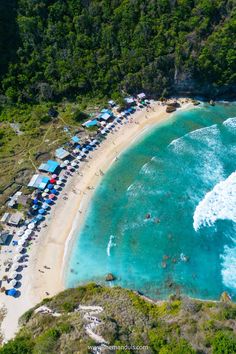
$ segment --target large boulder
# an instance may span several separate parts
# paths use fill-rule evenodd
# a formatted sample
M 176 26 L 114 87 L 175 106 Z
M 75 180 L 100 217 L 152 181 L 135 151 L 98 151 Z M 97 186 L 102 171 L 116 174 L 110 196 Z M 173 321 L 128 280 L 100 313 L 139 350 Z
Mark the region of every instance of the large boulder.
M 167 113 L 171 113 L 175 111 L 176 111 L 176 107 L 175 107 L 171 105 L 167 105 L 166 110 Z
M 105 280 L 108 281 L 113 281 L 117 278 L 111 273 L 108 273 L 106 276 Z

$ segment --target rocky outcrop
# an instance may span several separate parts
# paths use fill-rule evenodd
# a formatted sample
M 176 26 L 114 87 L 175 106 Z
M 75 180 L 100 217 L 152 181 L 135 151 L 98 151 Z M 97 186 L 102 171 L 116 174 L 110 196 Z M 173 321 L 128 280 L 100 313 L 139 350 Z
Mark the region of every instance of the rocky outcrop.
M 113 281 L 117 278 L 111 273 L 108 273 L 106 276 L 105 280 L 108 281 Z
M 171 113 L 175 111 L 176 111 L 176 107 L 169 105 L 167 105 L 166 110 L 167 113 Z

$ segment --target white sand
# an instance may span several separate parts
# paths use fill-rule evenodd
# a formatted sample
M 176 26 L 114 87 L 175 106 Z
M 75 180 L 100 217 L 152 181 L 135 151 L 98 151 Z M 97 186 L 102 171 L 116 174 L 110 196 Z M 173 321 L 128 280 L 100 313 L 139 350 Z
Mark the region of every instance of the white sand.
M 94 151 L 89 155 L 93 158 L 88 158 L 88 162 L 83 162 L 78 171 L 84 175 L 81 176 L 76 173 L 67 183 L 60 195 L 56 204 L 53 208 L 47 222 L 48 226 L 42 229 L 40 235 L 34 242 L 31 248 L 28 266 L 23 272 L 22 287 L 20 288 L 21 294 L 17 299 L 0 294 L 1 301 L 5 306 L 7 310 L 7 314 L 2 324 L 2 330 L 5 340 L 12 338 L 17 330 L 18 319 L 23 313 L 46 297 L 46 291 L 52 296 L 64 289 L 64 276 L 65 262 L 70 252 L 64 252 L 73 246 L 73 229 L 78 229 L 78 225 L 82 225 L 88 204 L 94 191 L 87 188 L 90 187 L 96 188 L 102 177 L 98 171 L 106 172 L 111 164 L 115 162 L 116 157 L 149 128 L 172 116 L 164 111 L 167 109 L 156 102 L 151 105 L 154 110 L 144 110 L 136 112 L 131 118 L 133 122 L 126 124 L 118 125 L 114 133 L 110 133 L 105 141 Z M 182 109 L 190 106 L 190 103 L 183 103 Z M 62 196 L 67 193 L 68 200 L 63 200 Z M 44 269 L 45 265 L 51 269 Z M 76 189 L 76 193 L 72 191 Z M 39 272 L 40 269 L 44 273 Z

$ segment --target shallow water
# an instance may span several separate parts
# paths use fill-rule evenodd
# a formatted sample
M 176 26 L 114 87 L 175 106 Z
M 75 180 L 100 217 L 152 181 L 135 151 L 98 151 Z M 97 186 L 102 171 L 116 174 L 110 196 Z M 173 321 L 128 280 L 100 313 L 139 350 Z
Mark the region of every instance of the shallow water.
M 115 284 L 138 290 L 154 298 L 164 298 L 173 293 L 180 293 L 205 299 L 218 299 L 223 290 L 227 290 L 234 298 L 236 294 L 236 172 L 236 108 L 236 104 L 222 104 L 212 107 L 202 105 L 188 111 L 177 112 L 171 120 L 154 129 L 138 141 L 122 155 L 106 174 L 95 193 L 84 224 L 75 242 L 68 266 L 65 283 L 69 287 L 91 281 L 103 283 L 105 274 L 111 271 L 117 278 Z

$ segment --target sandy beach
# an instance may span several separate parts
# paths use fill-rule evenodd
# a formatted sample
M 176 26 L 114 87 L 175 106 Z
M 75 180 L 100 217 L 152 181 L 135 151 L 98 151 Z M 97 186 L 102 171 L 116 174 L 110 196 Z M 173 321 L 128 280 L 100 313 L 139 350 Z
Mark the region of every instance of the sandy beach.
M 97 149 L 91 152 L 86 162 L 82 162 L 78 171 L 71 176 L 62 191 L 46 222 L 47 226 L 41 230 L 40 234 L 33 243 L 30 249 L 28 267 L 23 270 L 22 275 L 22 286 L 20 290 L 21 294 L 18 298 L 7 297 L 1 294 L 1 304 L 5 307 L 7 312 L 2 325 L 2 332 L 5 340 L 12 338 L 17 329 L 18 318 L 26 311 L 48 296 L 53 296 L 64 289 L 64 273 L 65 267 L 73 242 L 74 230 L 78 231 L 78 227 L 81 226 L 86 215 L 86 210 L 93 194 L 94 190 L 101 180 L 102 176 L 101 170 L 105 174 L 112 163 L 116 163 L 116 158 L 129 146 L 145 132 L 153 126 L 170 118 L 171 114 L 166 113 L 166 107 L 157 102 L 153 102 L 148 113 L 146 110 L 138 111 L 130 117 L 127 125 L 123 119 L 122 124 L 118 124 L 113 132 L 109 134 Z M 186 109 L 192 105 L 187 101 L 182 104 L 181 109 Z M 62 198 L 66 195 L 67 199 Z

